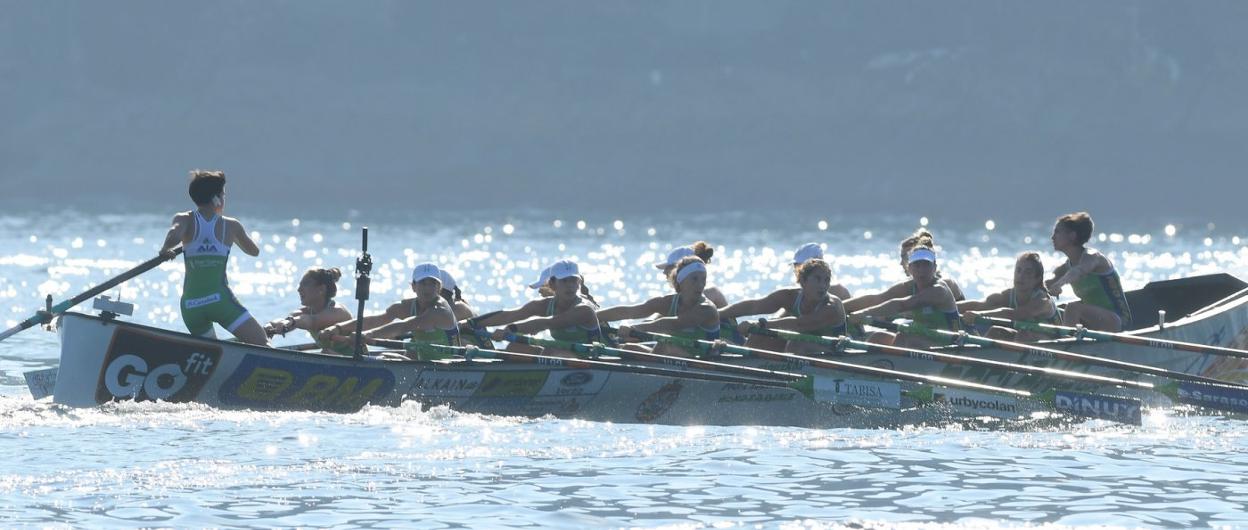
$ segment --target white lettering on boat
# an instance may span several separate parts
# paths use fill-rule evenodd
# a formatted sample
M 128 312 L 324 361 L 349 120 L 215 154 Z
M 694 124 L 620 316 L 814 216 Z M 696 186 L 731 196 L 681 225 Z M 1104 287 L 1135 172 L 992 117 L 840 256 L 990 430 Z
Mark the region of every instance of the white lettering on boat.
M 106 369 L 104 382 L 109 392 L 115 397 L 137 397 L 141 391 L 150 399 L 169 399 L 186 385 L 188 374 L 210 374 L 213 362 L 208 356 L 200 353 L 193 353 L 185 360 L 185 368 L 175 363 L 164 364 L 149 370 L 148 362 L 136 355 L 128 354 L 119 356 L 112 361 Z

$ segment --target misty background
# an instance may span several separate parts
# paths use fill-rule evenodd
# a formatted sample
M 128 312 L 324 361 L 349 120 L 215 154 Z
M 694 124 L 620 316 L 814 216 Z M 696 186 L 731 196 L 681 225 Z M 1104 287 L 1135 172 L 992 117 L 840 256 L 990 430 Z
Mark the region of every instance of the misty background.
M 191 168 L 224 168 L 233 207 L 336 212 L 351 209 L 531 208 L 559 212 L 668 213 L 779 209 L 816 214 L 938 215 L 965 219 L 1049 219 L 1071 210 L 1089 209 L 1098 220 L 1190 218 L 1244 226 L 1245 162 L 1248 157 L 1248 2 L 1236 1 L 955 1 L 863 2 L 702 0 L 629 2 L 206 1 L 0 1 L 0 206 L 13 208 L 105 207 L 160 212 L 186 207 L 186 173 Z

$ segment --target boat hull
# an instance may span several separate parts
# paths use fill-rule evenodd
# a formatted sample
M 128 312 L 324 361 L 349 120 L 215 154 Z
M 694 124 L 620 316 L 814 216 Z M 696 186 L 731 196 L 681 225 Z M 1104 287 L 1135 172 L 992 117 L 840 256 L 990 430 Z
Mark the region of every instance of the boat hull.
M 445 405 L 459 411 L 511 416 L 572 418 L 605 422 L 686 425 L 773 425 L 814 427 L 871 427 L 940 420 L 940 412 L 930 409 L 891 410 L 819 403 L 792 389 L 678 377 L 665 377 L 602 369 L 582 369 L 498 362 L 494 360 L 425 362 L 351 358 L 261 347 L 207 339 L 150 327 L 69 312 L 58 321 L 63 353 L 53 392 L 54 402 L 75 407 L 89 407 L 117 401 L 193 402 L 228 409 L 354 412 L 366 405 L 396 406 L 411 400 L 428 407 Z

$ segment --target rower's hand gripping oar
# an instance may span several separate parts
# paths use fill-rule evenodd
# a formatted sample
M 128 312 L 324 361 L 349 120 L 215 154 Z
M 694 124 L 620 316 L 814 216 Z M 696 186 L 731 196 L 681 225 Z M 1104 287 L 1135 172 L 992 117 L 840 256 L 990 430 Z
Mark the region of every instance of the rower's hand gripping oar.
M 1202 344 L 1095 330 L 1089 329 L 1083 326 L 1070 327 L 1038 322 L 1018 321 L 986 316 L 978 316 L 977 320 L 1001 326 L 1022 330 L 1042 333 L 1058 337 L 1065 336 L 1081 339 L 1089 338 L 1098 341 L 1111 341 L 1125 344 L 1222 356 L 1237 358 L 1248 358 L 1248 350 Z
M 949 340 L 955 344 L 971 343 L 1026 354 L 1078 363 L 1083 363 L 1150 375 L 1161 379 L 1163 384 L 1155 386 L 1154 390 L 1177 402 L 1235 413 L 1248 413 L 1248 386 L 1241 385 L 1202 376 L 1113 359 L 1066 351 L 1029 344 L 987 338 L 962 332 L 935 330 L 913 324 L 896 324 L 876 321 L 873 326 L 936 338 Z
M 12 328 L 0 333 L 0 341 L 28 328 L 43 324 L 49 324 L 55 316 L 61 314 L 80 303 L 154 268 L 180 254 L 184 250 L 180 246 L 150 259 L 125 272 L 110 279 L 67 300 L 54 305 L 50 304 L 51 296 L 48 297 L 48 306 L 43 310 L 38 311 L 32 316 Z

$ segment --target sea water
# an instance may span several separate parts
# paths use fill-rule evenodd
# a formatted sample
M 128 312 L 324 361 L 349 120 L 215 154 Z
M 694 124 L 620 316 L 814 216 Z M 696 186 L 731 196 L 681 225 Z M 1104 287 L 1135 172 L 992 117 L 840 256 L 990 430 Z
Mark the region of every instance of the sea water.
M 21 374 L 58 365 L 59 346 L 54 334 L 35 328 L 0 343 L 0 526 L 144 527 L 263 526 L 502 527 L 705 527 L 1124 526 L 1248 526 L 1248 423 L 1232 418 L 1155 416 L 1136 428 L 1091 421 L 1053 431 L 972 431 L 958 426 L 884 430 L 630 425 L 541 418 L 492 417 L 417 406 L 368 407 L 355 414 L 223 411 L 192 404 L 118 403 L 92 409 L 70 409 L 31 399 Z M 974 298 L 1010 286 L 1014 256 L 1024 250 L 1040 250 L 1048 270 L 1061 262 L 1047 240 L 1052 226 L 1046 221 L 1008 226 L 984 219 L 862 218 L 670 214 L 631 218 L 575 218 L 541 211 L 440 216 L 347 212 L 295 216 L 236 211 L 263 250 L 255 259 L 234 250 L 229 275 L 234 293 L 264 323 L 298 307 L 296 287 L 303 269 L 314 266 L 342 267 L 338 301 L 353 309 L 351 270 L 367 225 L 374 264 L 370 312 L 406 295 L 411 266 L 430 260 L 454 273 L 468 301 L 480 311 L 516 306 L 535 295 L 526 287 L 544 266 L 562 257 L 577 260 L 592 294 L 605 305 L 637 302 L 669 289 L 653 266 L 671 247 L 703 239 L 716 247 L 709 278 L 733 301 L 791 284 L 791 250 L 808 241 L 824 243 L 837 281 L 856 293 L 874 292 L 902 278 L 896 243 L 922 224 L 935 231 L 941 269 Z M 0 322 L 7 328 L 31 315 L 49 294 L 60 302 L 155 255 L 169 223 L 169 213 L 131 214 L 33 211 L 0 215 Z M 1092 244 L 1113 258 L 1128 289 L 1151 281 L 1222 271 L 1248 278 L 1248 235 L 1197 222 L 1103 226 Z M 177 307 L 183 267 L 176 261 L 149 272 L 108 293 L 137 306 L 132 321 L 183 331 Z M 277 338 L 277 344 L 307 342 L 306 333 Z

